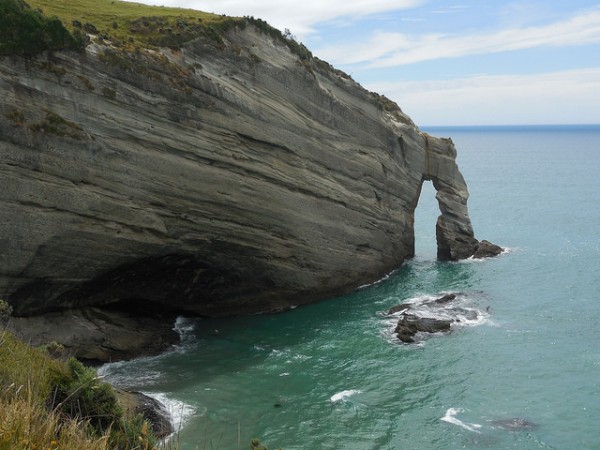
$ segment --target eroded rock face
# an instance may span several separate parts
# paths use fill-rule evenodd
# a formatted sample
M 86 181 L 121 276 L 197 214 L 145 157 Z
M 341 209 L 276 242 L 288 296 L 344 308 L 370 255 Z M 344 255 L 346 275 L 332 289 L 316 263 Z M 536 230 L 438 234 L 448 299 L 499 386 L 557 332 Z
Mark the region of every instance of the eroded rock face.
M 3 329 L 7 329 L 32 346 L 41 346 L 51 343 L 59 343 L 64 347 L 63 356 L 72 356 L 94 363 L 104 363 L 131 359 L 135 357 L 154 355 L 161 353 L 175 345 L 180 343 L 180 336 L 174 328 L 175 318 L 174 314 L 150 314 L 141 308 L 135 312 L 122 311 L 113 308 L 107 309 L 90 307 L 48 313 L 31 317 L 12 317 L 6 321 L 0 321 Z
M 467 188 L 455 162 L 456 152 L 452 141 L 424 135 L 403 112 L 320 60 L 301 60 L 288 49 L 251 27 L 231 32 L 222 45 L 196 39 L 180 51 L 123 53 L 95 44 L 88 46 L 86 54 L 58 53 L 36 59 L 0 58 L 0 250 L 0 296 L 12 303 L 15 315 L 35 314 L 58 309 L 103 305 L 134 298 L 168 306 L 179 311 L 212 316 L 277 310 L 339 294 L 377 279 L 414 255 L 414 213 L 423 180 L 433 180 L 442 212 L 437 228 L 440 259 L 457 259 L 472 256 L 476 243 L 467 211 Z

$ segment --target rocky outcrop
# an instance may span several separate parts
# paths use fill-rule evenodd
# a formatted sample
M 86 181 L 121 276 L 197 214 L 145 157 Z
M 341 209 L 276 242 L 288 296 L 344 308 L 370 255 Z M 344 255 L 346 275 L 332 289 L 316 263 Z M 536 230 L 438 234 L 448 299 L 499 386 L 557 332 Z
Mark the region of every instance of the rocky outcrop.
M 114 391 L 121 406 L 125 417 L 133 418 L 139 414 L 151 424 L 154 435 L 161 439 L 167 437 L 175 431 L 171 421 L 170 413 L 164 405 L 155 399 L 140 392 L 133 391 L 129 391 L 113 387 Z
M 477 324 L 487 317 L 487 313 L 480 310 L 469 304 L 468 297 L 463 293 L 447 293 L 437 297 L 425 297 L 410 299 L 403 303 L 392 307 L 387 314 L 399 318 L 393 331 L 399 340 L 405 343 L 416 343 L 420 337 L 436 333 L 443 333 L 451 331 L 453 325 Z
M 131 359 L 135 357 L 159 354 L 180 342 L 180 334 L 174 329 L 175 315 L 167 313 L 151 313 L 141 305 L 135 313 L 119 310 L 113 307 L 100 309 L 93 307 L 52 312 L 30 317 L 11 317 L 4 320 L 0 319 L 1 329 L 7 329 L 32 346 L 42 346 L 52 343 L 60 343 L 62 355 L 68 357 L 73 356 L 91 363 L 103 363 Z
M 380 277 L 414 255 L 413 217 L 423 181 L 433 181 L 442 213 L 436 229 L 441 260 L 471 257 L 477 245 L 467 211 L 468 190 L 455 162 L 456 150 L 451 140 L 435 138 L 421 132 L 395 104 L 364 89 L 346 75 L 315 58 L 302 58 L 254 27 L 230 30 L 222 42 L 198 38 L 178 50 L 139 50 L 129 53 L 100 43 L 89 44 L 85 53 L 57 53 L 29 59 L 0 57 L 0 276 L 0 297 L 10 301 L 16 315 L 29 315 L 63 309 L 123 303 L 167 305 L 172 310 L 209 316 L 272 311 L 340 294 Z
M 472 257 L 475 259 L 491 258 L 500 255 L 504 250 L 503 248 L 497 245 L 493 244 L 486 240 L 481 240 L 483 241 L 479 242 L 474 253 Z

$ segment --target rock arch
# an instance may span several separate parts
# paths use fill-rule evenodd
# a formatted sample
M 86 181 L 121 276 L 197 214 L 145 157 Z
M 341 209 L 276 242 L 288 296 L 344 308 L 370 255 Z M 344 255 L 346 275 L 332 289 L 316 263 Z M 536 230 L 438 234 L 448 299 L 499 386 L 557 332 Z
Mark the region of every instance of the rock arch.
M 425 181 L 431 181 L 436 191 L 436 197 L 441 213 L 437 220 L 436 227 L 437 255 L 439 260 L 456 260 L 468 258 L 474 254 L 479 244 L 478 240 L 474 236 L 472 225 L 468 213 L 467 202 L 469 195 L 465 181 L 456 164 L 456 150 L 451 139 L 434 138 L 423 132 L 424 160 L 421 182 L 418 192 L 420 196 L 422 186 Z

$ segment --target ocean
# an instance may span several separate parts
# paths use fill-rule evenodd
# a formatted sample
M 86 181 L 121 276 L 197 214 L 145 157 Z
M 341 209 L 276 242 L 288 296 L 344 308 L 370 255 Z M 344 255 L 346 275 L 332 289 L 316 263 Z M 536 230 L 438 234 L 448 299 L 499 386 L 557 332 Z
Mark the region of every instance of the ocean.
M 178 319 L 183 344 L 164 355 L 105 365 L 99 370 L 110 382 L 155 396 L 168 404 L 176 422 L 180 449 L 246 449 L 254 436 L 271 449 L 521 449 L 600 449 L 600 126 L 534 126 L 530 127 L 422 127 L 425 132 L 453 139 L 458 151 L 458 164 L 470 188 L 469 210 L 476 236 L 507 248 L 507 252 L 492 260 L 437 263 L 436 259 L 435 222 L 439 212 L 430 182 L 424 187 L 415 217 L 416 257 L 379 282 L 348 295 L 274 315 L 260 315 L 216 320 Z M 385 314 L 389 308 L 405 301 L 419 302 L 443 293 L 459 293 L 465 308 L 479 312 L 478 320 L 462 322 L 448 334 L 432 335 L 414 344 L 402 344 L 393 336 L 394 320 Z

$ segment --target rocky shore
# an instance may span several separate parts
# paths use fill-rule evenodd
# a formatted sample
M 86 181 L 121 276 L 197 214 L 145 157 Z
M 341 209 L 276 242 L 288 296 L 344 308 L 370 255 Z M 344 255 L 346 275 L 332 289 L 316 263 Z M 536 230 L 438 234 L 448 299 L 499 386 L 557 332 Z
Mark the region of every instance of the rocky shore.
M 143 309 L 136 313 L 106 308 L 88 307 L 54 312 L 28 317 L 11 317 L 6 325 L 7 329 L 24 341 L 34 346 L 42 346 L 52 342 L 61 344 L 65 354 L 93 364 L 112 362 L 143 356 L 155 355 L 163 352 L 179 342 L 180 336 L 174 328 L 176 315 L 167 313 L 151 314 Z

